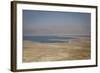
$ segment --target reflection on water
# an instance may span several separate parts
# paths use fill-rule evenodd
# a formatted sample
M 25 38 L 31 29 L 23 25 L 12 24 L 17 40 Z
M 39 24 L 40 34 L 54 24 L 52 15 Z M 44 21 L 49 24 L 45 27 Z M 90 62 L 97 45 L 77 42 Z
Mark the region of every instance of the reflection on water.
M 62 43 L 70 41 L 68 40 L 77 39 L 72 37 L 67 37 L 63 36 L 65 37 L 61 36 L 25 36 L 24 35 L 23 40 L 27 40 L 35 42 L 46 43 Z

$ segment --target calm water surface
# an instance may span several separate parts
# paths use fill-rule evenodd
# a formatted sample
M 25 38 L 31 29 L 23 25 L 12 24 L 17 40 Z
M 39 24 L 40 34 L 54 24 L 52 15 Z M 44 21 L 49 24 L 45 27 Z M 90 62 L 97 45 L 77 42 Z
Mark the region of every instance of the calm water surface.
M 23 40 L 27 40 L 35 42 L 46 43 L 62 43 L 70 41 L 68 40 L 77 39 L 72 37 L 67 37 L 63 36 L 65 37 L 61 36 L 23 36 Z

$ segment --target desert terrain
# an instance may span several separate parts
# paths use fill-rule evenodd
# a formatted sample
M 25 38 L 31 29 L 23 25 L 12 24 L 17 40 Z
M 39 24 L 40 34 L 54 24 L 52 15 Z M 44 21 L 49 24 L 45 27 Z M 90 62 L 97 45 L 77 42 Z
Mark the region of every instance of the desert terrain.
M 78 60 L 89 59 L 91 58 L 90 39 L 89 37 L 77 37 L 77 39 L 73 39 L 73 40 L 66 42 L 68 43 L 63 42 L 65 43 L 44 43 L 34 42 L 26 40 L 23 41 L 23 62 L 33 62 L 48 61 L 57 61 L 72 60 Z

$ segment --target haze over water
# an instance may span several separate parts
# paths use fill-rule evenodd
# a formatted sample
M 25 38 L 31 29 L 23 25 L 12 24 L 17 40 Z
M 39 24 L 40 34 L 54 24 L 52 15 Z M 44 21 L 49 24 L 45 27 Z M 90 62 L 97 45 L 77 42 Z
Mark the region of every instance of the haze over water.
M 90 22 L 91 17 L 90 13 L 86 13 L 72 12 L 64 12 L 48 11 L 44 11 L 28 10 L 23 10 L 23 35 L 26 36 L 41 35 L 39 36 L 44 35 L 90 35 L 91 23 L 90 24 L 91 20 Z
M 86 13 L 70 12 L 63 12 L 49 11 L 45 11 L 27 10 L 23 10 L 23 62 L 31 62 L 48 61 L 56 61 L 73 60 L 81 60 L 90 59 L 91 57 L 91 40 L 90 36 L 91 26 L 91 15 L 90 13 Z

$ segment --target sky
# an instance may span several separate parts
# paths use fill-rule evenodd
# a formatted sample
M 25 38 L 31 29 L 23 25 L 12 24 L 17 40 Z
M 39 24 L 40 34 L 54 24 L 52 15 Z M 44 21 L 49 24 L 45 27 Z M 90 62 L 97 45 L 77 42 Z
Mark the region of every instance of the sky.
M 82 13 L 76 12 L 66 12 L 50 11 L 44 11 L 28 10 L 23 10 L 23 34 L 24 36 L 33 35 L 70 35 L 68 34 L 75 35 L 90 35 L 91 23 L 91 14 L 89 13 L 84 13 L 80 12 Z

